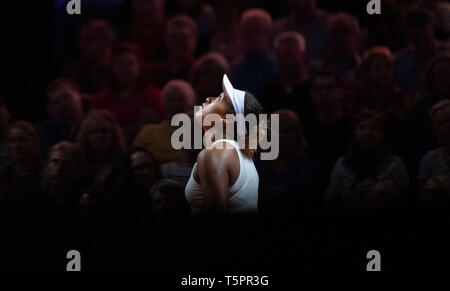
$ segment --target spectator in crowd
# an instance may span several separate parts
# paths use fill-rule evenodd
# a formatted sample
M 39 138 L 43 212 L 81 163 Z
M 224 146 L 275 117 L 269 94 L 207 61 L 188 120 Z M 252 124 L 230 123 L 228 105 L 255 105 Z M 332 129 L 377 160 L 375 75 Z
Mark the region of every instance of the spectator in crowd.
M 399 86 L 415 94 L 419 93 L 420 89 L 423 88 L 424 78 L 427 63 L 438 51 L 445 48 L 445 44 L 438 42 L 435 38 L 435 33 L 433 19 L 427 12 L 421 11 L 413 11 L 406 17 L 405 21 L 407 28 L 406 36 L 408 41 L 408 46 L 399 51 L 396 57 L 396 61 L 394 67 L 394 74 L 396 82 Z
M 153 249 L 151 256 L 151 260 L 155 262 L 160 270 L 171 270 L 175 264 L 180 268 L 184 269 L 186 261 L 192 261 L 196 256 L 185 250 L 188 249 L 192 250 L 196 247 L 190 242 L 186 242 L 186 248 L 180 248 L 179 242 L 190 235 L 192 235 L 192 228 L 189 227 L 189 218 L 191 211 L 184 195 L 184 189 L 178 182 L 168 179 L 163 179 L 156 182 L 152 187 L 148 195 L 150 201 L 149 205 L 151 209 L 147 212 L 153 213 L 153 218 L 155 222 L 152 226 L 152 240 L 149 242 Z M 167 250 L 165 251 L 159 251 L 155 253 L 154 250 Z
M 309 210 L 312 206 L 316 206 L 318 201 L 315 190 L 318 182 L 318 170 L 316 162 L 305 154 L 307 143 L 303 135 L 302 127 L 299 119 L 295 112 L 286 109 L 274 112 L 274 114 L 279 114 L 279 138 L 280 150 L 278 159 L 267 161 L 259 161 L 256 166 L 260 175 L 260 181 L 261 185 L 258 205 L 261 213 L 267 215 L 279 215 L 283 214 L 294 215 L 300 210 Z
M 7 161 L 7 157 L 6 134 L 9 122 L 9 117 L 10 119 L 9 113 L 2 99 L 0 97 L 0 169 L 1 169 L 6 165 Z
M 147 195 L 154 183 L 161 178 L 160 167 L 159 163 L 155 157 L 151 152 L 144 148 L 140 147 L 132 148 L 130 155 L 131 168 L 133 172 L 133 180 L 136 185 L 139 192 L 143 194 Z
M 353 100 L 350 101 L 356 112 L 363 110 L 375 110 L 382 114 L 384 118 L 390 125 L 385 133 L 390 143 L 391 149 L 396 152 L 403 150 L 405 146 L 410 146 L 405 144 L 406 136 L 406 118 L 411 106 L 412 100 L 411 95 L 406 91 L 396 86 L 393 77 L 393 67 L 394 59 L 390 50 L 386 47 L 374 47 L 364 53 L 362 63 L 359 69 L 357 81 L 353 88 Z
M 188 15 L 196 22 L 197 28 L 198 43 L 196 53 L 196 55 L 201 55 L 205 53 L 209 50 L 209 45 L 211 37 L 214 27 L 214 13 L 212 5 L 206 1 L 198 0 L 173 0 L 175 8 L 174 14 L 184 14 Z
M 154 214 L 158 218 L 164 218 L 185 217 L 190 214 L 190 209 L 185 197 L 184 192 L 184 188 L 180 184 L 175 181 L 168 179 L 163 179 L 156 182 L 152 187 L 150 191 L 150 196 Z
M 410 106 L 411 100 L 406 92 L 397 87 L 393 78 L 393 70 L 394 58 L 390 50 L 386 47 L 374 47 L 364 52 L 363 60 L 358 73 L 358 82 L 360 82 L 356 87 L 357 94 L 355 102 L 356 110 L 369 109 L 384 112 L 388 111 L 399 119 L 404 118 L 408 111 Z
M 86 162 L 83 157 L 79 148 L 76 144 L 67 141 L 63 141 L 56 144 L 50 149 L 46 172 L 44 194 L 41 198 L 45 204 L 47 211 L 57 213 L 59 218 L 75 218 L 81 214 L 80 199 L 87 189 L 89 182 L 86 176 Z
M 88 115 L 83 122 L 78 136 L 77 143 L 80 149 L 84 159 L 87 163 L 88 178 L 92 181 L 91 188 L 85 197 L 82 197 L 85 204 L 89 204 L 96 208 L 101 208 L 96 210 L 113 212 L 115 209 L 108 206 L 118 206 L 119 199 L 130 190 L 131 173 L 127 159 L 125 139 L 121 128 L 117 121 L 112 114 L 106 111 L 93 110 Z
M 171 120 L 174 115 L 180 113 L 187 113 L 191 115 L 193 114 L 193 108 L 195 100 L 195 93 L 190 84 L 182 80 L 172 80 L 163 88 L 163 101 L 166 119 L 159 124 L 150 124 L 142 128 L 134 141 L 134 146 L 144 147 L 155 155 L 161 165 L 167 163 L 177 161 L 179 162 L 183 160 L 183 152 L 179 150 L 175 150 L 172 146 L 171 137 L 175 129 L 171 126 Z
M 274 47 L 278 69 L 278 73 L 264 89 L 259 98 L 262 104 L 269 113 L 279 109 L 288 108 L 293 110 L 298 114 L 301 121 L 306 124 L 310 121 L 312 114 L 312 103 L 308 95 L 309 85 L 309 77 L 307 72 L 305 56 L 305 41 L 301 34 L 294 32 L 284 32 L 275 39 Z
M 143 57 L 147 63 L 161 60 L 164 56 L 164 27 L 166 20 L 166 7 L 165 0 L 133 0 L 132 2 L 134 17 L 131 26 L 131 42 L 135 44 L 141 48 L 143 52 Z
M 276 35 L 284 31 L 296 31 L 300 33 L 304 36 L 307 45 L 306 50 L 308 59 L 312 61 L 315 59 L 322 59 L 326 57 L 328 52 L 328 39 L 327 39 L 329 28 L 329 19 L 328 15 L 317 7 L 316 0 L 290 0 L 292 14 L 288 16 L 280 21 L 275 25 L 275 35 Z
M 269 13 L 261 9 L 250 9 L 243 12 L 240 21 L 240 27 L 243 56 L 235 61 L 231 66 L 231 71 L 233 82 L 236 86 L 256 95 L 260 94 L 269 81 L 273 78 L 276 70 L 275 66 L 275 62 L 269 50 L 270 35 L 272 30 L 272 19 Z
M 332 208 L 336 207 L 347 210 L 364 208 L 370 206 L 374 203 L 379 203 L 373 199 L 389 199 L 390 203 L 398 203 L 404 200 L 404 192 L 409 183 L 408 174 L 402 160 L 390 153 L 385 136 L 385 127 L 383 123 L 381 115 L 375 111 L 366 111 L 357 116 L 353 142 L 350 146 L 347 154 L 338 160 L 332 173 L 329 185 L 326 194 L 325 201 L 326 205 Z
M 195 104 L 201 104 L 203 99 L 207 96 L 217 96 L 221 93 L 222 87 L 221 79 L 224 74 L 229 74 L 229 65 L 227 61 L 221 54 L 217 53 L 209 53 L 204 55 L 196 61 L 192 69 L 191 73 L 190 82 L 196 94 L 197 98 Z
M 186 15 L 176 15 L 169 19 L 165 31 L 165 40 L 168 56 L 167 60 L 160 62 L 150 64 L 147 70 L 150 80 L 161 89 L 169 80 L 178 79 L 188 80 L 191 68 L 195 61 L 195 52 L 197 45 L 197 28 L 193 19 Z
M 421 202 L 432 203 L 438 203 L 443 202 L 433 190 L 437 190 L 444 193 L 445 200 L 447 204 L 445 206 L 450 206 L 450 133 L 450 100 L 447 99 L 436 104 L 431 110 L 430 115 L 438 142 L 441 147 L 435 150 L 428 152 L 423 158 L 421 163 L 418 177 L 421 190 L 425 187 Z
M 340 12 L 333 16 L 331 19 L 328 36 L 330 48 L 329 54 L 325 60 L 323 66 L 334 72 L 339 76 L 341 80 L 348 82 L 352 81 L 355 77 L 355 73 L 357 68 L 360 63 L 359 51 L 361 34 L 359 23 L 356 17 L 344 12 Z
M 46 155 L 51 147 L 61 141 L 66 141 L 75 142 L 78 130 L 81 124 L 84 113 L 83 112 L 83 103 L 79 86 L 73 80 L 61 78 L 55 80 L 50 83 L 47 89 L 47 102 L 46 106 L 47 110 L 47 120 L 38 123 L 36 127 L 39 134 L 43 153 Z
M 311 81 L 311 89 L 309 94 L 314 105 L 314 118 L 308 128 L 305 129 L 305 135 L 309 143 L 308 154 L 318 161 L 319 166 L 319 182 L 321 193 L 325 191 L 332 170 L 337 160 L 347 148 L 351 123 L 349 119 L 344 117 L 341 109 L 340 102 L 342 87 L 341 83 L 337 75 L 331 71 L 323 70 L 313 74 Z
M 82 28 L 80 34 L 79 42 L 80 58 L 69 64 L 64 74 L 68 78 L 72 79 L 79 84 L 82 92 L 89 94 L 93 94 L 97 92 L 101 89 L 106 86 L 107 73 L 110 60 L 110 49 L 115 39 L 115 33 L 107 22 L 98 19 L 94 19 L 87 22 Z
M 154 86 L 146 84 L 142 70 L 141 50 L 137 47 L 131 44 L 126 43 L 116 44 L 113 50 L 112 59 L 112 68 L 111 83 L 109 88 L 101 91 L 94 96 L 91 103 L 92 109 L 102 109 L 110 111 L 117 119 L 119 123 L 124 129 L 128 141 L 132 140 L 141 126 L 147 123 L 155 123 L 160 121 L 162 113 L 161 91 Z
M 420 159 L 429 151 L 435 149 L 438 145 L 434 136 L 429 116 L 432 107 L 439 102 L 450 98 L 450 53 L 446 51 L 438 54 L 429 62 L 425 76 L 424 93 L 416 103 L 412 107 L 407 119 L 407 137 L 405 141 L 409 145 L 403 150 L 407 156 L 406 161 L 408 161 L 411 174 L 417 175 L 417 171 L 420 163 Z
M 24 211 L 30 203 L 34 203 L 34 199 L 40 190 L 42 169 L 42 165 L 40 145 L 38 135 L 35 129 L 31 123 L 24 121 L 16 121 L 9 126 L 6 133 L 6 143 L 8 151 L 8 164 L 0 172 L 0 200 L 3 206 L 12 207 L 5 210 L 14 211 Z
M 241 56 L 242 49 L 239 40 L 239 9 L 237 0 L 218 0 L 213 2 L 213 8 L 215 20 L 215 29 L 212 35 L 210 43 L 210 50 L 214 52 L 219 52 L 231 63 Z
M 135 210 L 134 216 L 142 221 L 147 221 L 153 214 L 148 206 L 150 202 L 149 196 L 148 195 L 152 186 L 161 178 L 161 172 L 159 163 L 153 153 L 142 147 L 133 147 L 130 152 L 130 160 L 133 177 L 133 187 L 134 193 L 128 192 L 128 199 L 131 209 Z
M 111 252 L 126 242 L 121 234 L 132 228 L 136 221 L 138 213 L 132 204 L 135 191 L 132 181 L 132 173 L 128 158 L 124 134 L 117 120 L 110 112 L 103 110 L 92 110 L 87 116 L 81 126 L 77 141 L 84 159 L 87 163 L 87 170 L 88 178 L 91 182 L 88 190 L 81 198 L 80 202 L 84 217 L 87 236 L 91 242 L 92 260 L 98 268 L 111 268 L 113 262 L 108 259 Z M 118 257 L 114 259 L 122 260 Z
M 6 143 L 8 150 L 8 165 L 0 170 L 0 211 L 1 219 L 5 222 L 2 226 L 2 236 L 5 238 L 2 240 L 1 257 L 2 264 L 5 263 L 8 269 L 24 270 L 33 268 L 37 264 L 29 259 L 36 260 L 37 253 L 43 249 L 41 244 L 42 228 L 46 226 L 40 223 L 41 217 L 46 212 L 41 212 L 39 206 L 39 195 L 41 187 L 41 177 L 43 166 L 41 160 L 41 154 L 38 136 L 36 131 L 31 123 L 24 121 L 17 121 L 9 125 L 6 134 Z

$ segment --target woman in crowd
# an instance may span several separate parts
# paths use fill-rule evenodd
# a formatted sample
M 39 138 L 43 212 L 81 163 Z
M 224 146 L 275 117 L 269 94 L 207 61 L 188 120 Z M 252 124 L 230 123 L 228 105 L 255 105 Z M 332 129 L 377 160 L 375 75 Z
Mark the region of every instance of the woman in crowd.
M 380 202 L 380 200 L 388 200 L 387 203 L 394 204 L 403 201 L 406 188 L 409 183 L 408 174 L 402 160 L 391 154 L 388 145 L 385 134 L 385 127 L 381 115 L 374 111 L 364 111 L 357 116 L 353 141 L 347 154 L 338 160 L 333 171 L 329 185 L 326 193 L 325 202 L 327 206 L 345 209 L 358 209 L 372 206 Z
M 93 260 L 98 260 L 99 266 L 110 266 L 109 253 L 124 242 L 119 234 L 126 230 L 131 229 L 130 224 L 136 217 L 132 215 L 136 213 L 131 204 L 134 191 L 132 181 L 132 174 L 127 156 L 127 152 L 124 135 L 118 122 L 110 112 L 94 110 L 87 115 L 81 126 L 77 142 L 83 156 L 87 163 L 87 174 L 91 182 L 89 190 L 81 197 L 81 204 L 86 222 L 86 231 L 93 244 L 92 247 L 94 256 Z
M 450 206 L 449 201 L 450 203 L 450 100 L 444 100 L 435 105 L 432 109 L 430 113 L 433 126 L 438 142 L 441 147 L 435 150 L 430 151 L 423 157 L 420 168 L 418 177 L 420 186 L 423 191 L 422 202 L 429 203 L 436 206 Z M 445 195 L 436 195 L 437 191 L 442 193 Z M 445 201 L 445 205 L 441 205 Z
M 84 159 L 87 161 L 87 169 L 89 177 L 91 181 L 91 189 L 81 198 L 86 207 L 95 214 L 101 216 L 102 211 L 114 216 L 119 216 L 115 212 L 117 207 L 125 207 L 128 205 L 121 204 L 126 197 L 127 192 L 131 191 L 131 172 L 127 157 L 125 140 L 120 126 L 114 117 L 108 111 L 99 111 L 95 110 L 90 112 L 83 122 L 80 131 L 77 142 L 79 146 Z
M 24 121 L 16 121 L 9 126 L 6 133 L 6 143 L 8 151 L 8 162 L 7 166 L 0 170 L 0 219 L 6 223 L 2 223 L 2 238 L 0 252 L 1 261 L 11 270 L 17 269 L 22 270 L 32 267 L 37 262 L 36 258 L 43 247 L 42 242 L 43 237 L 41 231 L 43 226 L 41 218 L 43 213 L 39 206 L 39 195 L 41 187 L 41 177 L 43 166 L 41 158 L 41 151 L 38 136 L 36 131 L 31 123 Z
M 151 85 L 146 84 L 142 71 L 141 50 L 136 46 L 126 43 L 120 43 L 113 47 L 111 64 L 112 70 L 110 87 L 96 94 L 92 99 L 91 105 L 93 109 L 102 109 L 110 111 L 116 118 L 123 128 L 128 141 L 132 140 L 141 126 L 150 122 L 157 122 L 161 119 L 162 111 L 161 93 L 159 89 Z
M 39 190 L 41 185 L 41 176 L 42 164 L 39 139 L 36 131 L 31 123 L 24 121 L 16 121 L 8 127 L 6 134 L 6 143 L 8 151 L 8 164 L 0 172 L 0 201 L 2 201 L 2 205 L 8 205 L 14 208 L 16 206 L 20 209 L 24 209 L 25 206 L 32 202 Z

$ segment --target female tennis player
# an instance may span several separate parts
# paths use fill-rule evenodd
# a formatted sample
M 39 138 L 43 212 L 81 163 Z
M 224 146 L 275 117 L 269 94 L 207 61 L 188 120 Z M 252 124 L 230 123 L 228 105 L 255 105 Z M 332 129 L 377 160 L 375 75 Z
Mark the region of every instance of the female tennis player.
M 204 118 L 210 114 L 218 114 L 224 130 L 227 126 L 234 127 L 237 134 L 230 134 L 225 131 L 225 138 L 215 139 L 210 146 L 202 150 L 198 156 L 185 190 L 185 194 L 193 213 L 257 213 L 259 177 L 253 162 L 253 156 L 256 151 L 251 145 L 260 142 L 266 131 L 267 123 L 260 119 L 251 129 L 239 118 L 252 114 L 258 117 L 263 111 L 262 106 L 250 93 L 234 89 L 227 76 L 223 76 L 223 92 L 217 97 L 208 97 L 199 111 L 195 115 L 195 120 L 200 123 L 205 131 L 205 135 L 214 129 L 214 122 L 211 127 L 204 125 Z M 251 141 L 250 137 L 254 136 L 255 130 L 258 134 L 258 141 Z

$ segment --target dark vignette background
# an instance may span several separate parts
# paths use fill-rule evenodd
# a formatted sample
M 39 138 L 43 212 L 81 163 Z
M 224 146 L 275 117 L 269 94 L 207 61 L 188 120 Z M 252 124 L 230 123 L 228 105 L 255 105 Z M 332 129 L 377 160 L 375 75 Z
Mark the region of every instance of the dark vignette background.
M 119 232 L 111 244 L 99 247 L 104 252 L 91 255 L 96 259 L 85 259 L 88 270 L 160 270 L 162 266 L 155 263 L 154 253 L 170 254 L 170 261 L 166 261 L 162 269 L 185 271 L 222 270 L 266 272 L 284 270 L 349 270 L 364 271 L 367 260 L 364 255 L 371 249 L 379 250 L 382 255 L 383 270 L 449 270 L 448 262 L 450 258 L 448 247 L 449 216 L 447 210 L 431 213 L 421 211 L 370 214 L 366 213 L 353 213 L 346 216 L 316 213 L 291 217 L 261 218 L 209 219 L 202 221 L 184 221 L 182 225 L 169 223 L 156 230 L 135 229 Z M 52 34 L 52 22 L 61 15 L 54 15 L 52 0 L 32 0 L 2 2 L 0 58 L 0 92 L 16 119 L 25 118 L 38 121 L 44 114 L 44 92 L 47 82 L 54 77 L 61 66 L 57 61 L 59 52 L 53 51 Z M 0 239 L 8 244 L 9 249 L 3 246 L 1 250 L 21 269 L 18 257 L 24 260 L 26 269 L 65 270 L 65 254 L 70 246 L 53 244 L 45 241 L 46 231 L 58 231 L 63 225 L 50 229 L 44 226 L 40 229 L 14 221 L 0 221 L 6 228 L 20 228 L 16 237 L 5 231 Z M 322 1 L 318 4 L 329 11 L 341 10 L 355 12 L 365 12 L 366 1 Z M 83 20 L 81 16 L 70 16 L 59 29 L 65 30 L 68 44 L 75 44 L 76 36 L 74 32 Z M 9 260 L 1 260 L 0 269 L 10 269 Z M 275 7 L 275 1 L 262 1 L 264 5 Z M 359 15 L 362 23 L 369 21 L 364 13 Z M 126 6 L 124 15 L 111 15 L 127 19 Z M 74 53 L 75 47 L 69 46 L 68 53 Z M 370 21 L 375 21 L 379 16 L 371 16 Z M 16 244 L 19 238 L 27 239 Z M 88 13 L 96 13 L 95 8 Z

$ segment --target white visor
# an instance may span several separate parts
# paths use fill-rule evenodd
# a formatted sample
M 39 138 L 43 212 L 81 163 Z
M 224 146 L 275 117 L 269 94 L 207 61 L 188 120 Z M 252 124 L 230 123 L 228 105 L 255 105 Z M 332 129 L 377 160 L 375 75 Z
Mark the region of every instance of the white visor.
M 245 122 L 244 113 L 244 107 L 245 91 L 234 89 L 226 74 L 224 74 L 223 79 L 223 91 L 229 96 L 231 100 L 236 114 L 237 128 L 237 132 L 238 136 L 245 136 L 246 134 Z

